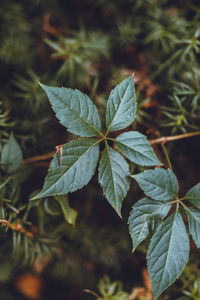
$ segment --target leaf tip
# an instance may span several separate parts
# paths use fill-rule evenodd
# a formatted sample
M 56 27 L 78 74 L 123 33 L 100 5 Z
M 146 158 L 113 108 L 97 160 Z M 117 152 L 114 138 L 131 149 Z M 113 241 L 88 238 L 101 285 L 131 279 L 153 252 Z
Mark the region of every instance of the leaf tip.
M 40 82 L 38 80 L 38 85 L 44 90 L 45 85 L 44 85 Z
M 122 218 L 121 211 L 117 211 L 117 213 L 122 220 Z
M 38 193 L 38 194 L 33 197 L 34 198 L 29 199 L 30 201 L 42 198 L 41 193 Z

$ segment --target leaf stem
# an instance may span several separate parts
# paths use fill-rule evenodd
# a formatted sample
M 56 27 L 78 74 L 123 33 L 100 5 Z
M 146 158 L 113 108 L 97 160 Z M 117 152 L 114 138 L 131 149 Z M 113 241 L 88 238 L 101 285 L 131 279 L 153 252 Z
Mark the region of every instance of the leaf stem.
M 100 295 L 99 295 L 95 292 L 91 290 L 88 289 L 84 289 L 83 291 L 92 295 L 95 296 L 95 297 L 100 299 Z
M 164 143 L 164 144 L 169 141 L 172 141 L 177 140 L 194 136 L 200 135 L 200 131 L 197 131 L 189 133 L 173 136 L 170 136 L 162 137 L 152 140 L 150 140 L 150 142 L 152 145 L 155 144 Z M 56 152 L 55 150 L 54 152 L 52 152 L 42 155 L 31 157 L 24 160 L 22 162 L 23 165 L 26 164 L 39 161 L 46 160 L 52 158 Z M 115 140 L 107 136 L 107 134 L 110 132 L 106 132 L 104 136 L 101 132 L 100 139 L 102 136 L 104 141 L 106 137 L 107 140 Z
M 114 141 L 115 139 L 110 137 L 106 137 L 106 140 L 109 140 Z
M 170 158 L 169 157 L 167 150 L 163 142 L 162 144 L 161 142 L 161 146 L 165 155 L 169 168 L 173 171 L 173 170 Z
M 22 161 L 23 166 L 25 164 L 26 164 L 34 162 L 36 162 L 49 159 L 53 157 L 56 152 L 57 151 L 55 151 L 42 155 L 34 156 L 26 159 Z
M 11 180 L 11 176 L 10 176 L 0 185 L 0 189 L 1 189 L 5 186 L 6 186 L 9 181 Z
M 54 152 L 50 152 L 46 154 L 34 156 L 26 159 L 22 161 L 22 165 L 23 165 L 36 162 L 50 159 L 55 155 L 57 151 L 52 151 Z M 104 140 L 106 139 L 104 135 L 103 136 L 103 132 L 101 135 L 97 136 L 99 139 L 99 143 Z
M 185 199 L 183 198 L 179 199 L 178 197 L 178 199 L 171 201 L 170 204 L 176 203 L 177 205 L 180 204 L 185 207 L 188 207 L 181 201 Z
M 181 201 L 180 200 L 180 204 L 187 210 L 189 210 L 187 206 Z
M 183 134 L 178 135 L 174 136 L 168 136 L 159 138 L 152 140 L 150 140 L 150 143 L 153 144 L 165 143 L 169 141 L 171 141 L 187 138 L 194 136 L 200 135 L 200 131 L 196 131 L 194 132 Z
M 105 136 L 106 138 L 109 132 L 110 132 L 109 129 L 110 128 L 108 128 L 105 134 Z

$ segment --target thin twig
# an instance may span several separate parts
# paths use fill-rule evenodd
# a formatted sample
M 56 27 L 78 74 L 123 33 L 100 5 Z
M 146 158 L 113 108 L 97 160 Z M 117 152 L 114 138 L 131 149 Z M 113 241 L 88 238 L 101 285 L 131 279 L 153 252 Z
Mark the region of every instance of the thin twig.
M 151 145 L 152 144 L 165 143 L 169 141 L 173 141 L 186 138 L 194 136 L 200 135 L 200 131 L 196 131 L 194 132 L 183 134 L 178 135 L 174 136 L 168 136 L 159 138 L 152 140 L 150 140 Z
M 10 176 L 0 185 L 0 189 L 2 189 L 5 185 L 6 187 L 7 183 L 13 178 Z
M 42 155 L 31 157 L 27 159 L 23 160 L 22 164 L 24 165 L 25 164 L 36 162 L 46 160 L 52 158 L 56 152 L 55 150 L 54 152 L 52 152 Z
M 167 150 L 163 142 L 162 144 L 161 142 L 161 146 L 165 155 L 167 162 L 168 165 L 171 170 L 173 170 L 170 158 L 169 157 Z
M 100 298 L 100 297 L 97 293 L 93 291 L 88 289 L 84 289 L 83 291 L 92 295 L 96 297 L 96 298 Z
M 29 237 L 33 238 L 34 236 L 32 232 L 26 230 L 22 227 L 21 223 L 17 221 L 16 223 L 9 223 L 9 221 L 2 219 L 0 219 L 0 224 L 2 224 L 4 226 L 9 226 L 10 229 L 14 231 L 18 231 L 22 233 L 23 234 L 24 234 L 28 237 Z
M 169 141 L 172 141 L 177 140 L 194 136 L 200 135 L 200 131 L 195 131 L 190 133 L 182 134 L 174 136 L 168 136 L 159 138 L 152 140 L 150 140 L 150 143 L 153 144 L 165 143 Z M 35 156 L 28 158 L 22 161 L 23 166 L 25 164 L 32 163 L 36 162 L 50 159 L 55 155 L 56 151 L 54 151 L 43 155 Z M 111 138 L 106 138 L 111 140 L 113 139 Z M 102 139 L 102 136 L 101 137 Z M 105 140 L 105 137 L 104 138 Z

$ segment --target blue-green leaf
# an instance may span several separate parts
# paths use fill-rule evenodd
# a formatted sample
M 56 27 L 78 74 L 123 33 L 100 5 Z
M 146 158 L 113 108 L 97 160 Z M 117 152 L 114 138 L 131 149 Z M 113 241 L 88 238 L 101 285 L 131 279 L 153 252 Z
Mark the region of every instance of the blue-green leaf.
M 133 80 L 133 76 L 131 76 L 124 80 L 112 90 L 109 96 L 107 104 L 106 115 L 106 120 L 107 132 L 114 131 L 126 128 L 128 126 L 133 122 L 136 116 L 136 98 L 134 84 Z
M 179 188 L 177 179 L 174 173 L 169 169 L 165 170 L 166 169 L 157 168 L 154 170 L 145 170 L 145 171 L 138 174 L 132 176 L 137 182 L 146 195 L 156 200 L 169 200 L 178 197 L 178 190 Z
M 17 170 L 20 166 L 22 161 L 22 152 L 20 147 L 13 135 L 14 134 L 11 134 L 7 143 L 3 148 L 1 155 L 1 163 L 3 164 L 3 168 L 6 172 L 10 174 Z
M 63 212 L 65 219 L 68 223 L 73 225 L 74 227 L 76 223 L 77 213 L 78 215 L 77 211 L 70 207 L 69 202 L 67 195 L 61 195 L 59 196 L 55 196 L 55 199 L 59 202 Z
M 127 163 L 121 155 L 106 144 L 106 146 L 104 150 L 100 161 L 99 170 L 99 174 L 98 178 L 100 184 L 103 189 L 103 192 L 108 201 L 121 217 L 121 210 L 122 202 L 126 195 L 128 191 L 130 186 L 130 182 L 129 177 L 130 175 L 129 171 L 129 167 Z
M 29 198 L 28 207 L 30 209 L 34 207 L 39 205 L 41 203 L 42 199 L 34 199 L 34 198 L 38 193 L 37 189 L 36 191 L 34 191 L 30 194 Z
M 189 200 L 191 204 L 192 203 L 195 206 L 200 209 L 200 183 L 199 183 L 194 186 L 186 193 L 185 198 Z
M 54 157 L 49 168 L 49 172 L 45 180 L 44 185 L 42 190 L 34 199 L 48 196 L 63 195 L 81 188 L 89 182 L 95 171 L 99 156 L 99 141 L 89 138 L 79 138 L 81 139 L 74 140 L 68 143 L 63 146 L 62 157 L 58 152 Z
M 60 121 L 60 123 L 66 127 L 68 131 L 76 135 L 85 137 L 89 137 L 96 136 L 101 134 L 101 124 L 97 109 L 89 97 L 78 90 L 74 90 L 67 88 L 50 87 L 45 85 L 41 85 L 47 95 L 49 99 L 53 109 L 55 112 L 57 117 Z
M 194 208 L 185 208 L 188 219 L 189 231 L 192 236 L 193 239 L 197 247 L 200 248 L 200 212 L 198 208 L 198 210 Z
M 162 217 L 158 214 L 154 214 L 148 217 L 148 225 L 150 233 L 151 234 L 155 231 L 156 231 L 158 227 L 162 222 Z
M 131 236 L 133 245 L 133 250 L 135 250 L 138 245 L 144 240 L 147 238 L 150 232 L 149 227 L 149 218 L 152 216 L 158 215 L 162 218 L 164 218 L 167 214 L 172 204 L 168 203 L 164 203 L 160 201 L 147 198 L 142 198 L 144 199 L 139 200 L 133 207 L 128 220 L 129 228 L 129 232 Z
M 130 161 L 143 166 L 148 166 L 161 165 L 160 161 L 157 158 L 150 144 L 147 140 L 146 136 L 136 131 L 131 131 L 129 132 L 125 132 L 118 136 L 116 140 L 114 140 L 115 143 L 119 149 Z
M 169 287 L 181 274 L 188 260 L 189 254 L 189 240 L 185 226 L 180 214 L 177 210 L 161 224 L 158 228 L 156 232 L 153 236 L 149 247 L 147 256 L 148 270 L 152 285 L 154 296 L 156 300 L 161 293 Z

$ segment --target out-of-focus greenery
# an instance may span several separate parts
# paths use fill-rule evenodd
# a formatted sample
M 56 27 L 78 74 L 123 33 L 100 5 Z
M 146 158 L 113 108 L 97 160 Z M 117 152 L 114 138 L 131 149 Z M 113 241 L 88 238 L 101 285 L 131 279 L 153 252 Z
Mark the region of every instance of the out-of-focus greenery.
M 25 299 L 16 289 L 11 289 L 18 275 L 33 270 L 46 280 L 48 287 L 41 292 L 41 299 L 54 299 L 57 286 L 61 285 L 60 299 L 82 299 L 94 299 L 93 295 L 81 292 L 85 288 L 102 293 L 97 288 L 99 279 L 108 273 L 112 282 L 106 281 L 108 288 L 113 286 L 112 281 L 119 280 L 124 283 L 124 297 L 131 293 L 131 288 L 143 285 L 141 270 L 145 266 L 144 253 L 146 248 L 144 243 L 135 254 L 131 255 L 131 242 L 127 232 L 126 218 L 131 207 L 141 195 L 135 183 L 132 188 L 124 204 L 122 215 L 124 220 L 119 219 L 106 203 L 94 177 L 89 186 L 69 197 L 69 203 L 78 213 L 76 228 L 67 223 L 62 213 L 52 215 L 51 211 L 44 200 L 33 202 L 29 201 L 41 187 L 48 168 L 50 156 L 42 156 L 55 151 L 55 147 L 74 137 L 66 134 L 63 128 L 57 124 L 46 97 L 38 86 L 38 81 L 48 85 L 63 86 L 80 89 L 91 96 L 103 117 L 105 113 L 106 100 L 111 88 L 134 72 L 138 105 L 137 122 L 135 126 L 153 139 L 162 136 L 189 132 L 199 129 L 200 99 L 200 68 L 199 64 L 200 40 L 200 7 L 198 1 L 162 0 L 99 0 L 93 1 L 33 0 L 5 0 L 0 4 L 0 64 L 1 68 L 0 95 L 0 157 L 9 137 L 13 134 L 23 154 L 23 162 L 16 175 L 7 173 L 1 162 L 0 167 L 0 245 L 0 294 L 2 300 Z M 199 164 L 199 141 L 197 136 L 192 141 L 186 140 L 166 145 L 177 175 L 181 183 L 183 192 L 200 180 Z M 163 299 L 199 299 L 199 268 L 197 264 L 199 252 L 193 251 L 193 259 L 178 282 L 164 293 Z M 157 146 L 158 155 L 163 159 L 163 154 Z M 39 259 L 41 268 L 36 268 Z M 139 296 L 135 299 L 145 299 Z

